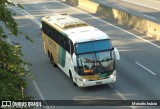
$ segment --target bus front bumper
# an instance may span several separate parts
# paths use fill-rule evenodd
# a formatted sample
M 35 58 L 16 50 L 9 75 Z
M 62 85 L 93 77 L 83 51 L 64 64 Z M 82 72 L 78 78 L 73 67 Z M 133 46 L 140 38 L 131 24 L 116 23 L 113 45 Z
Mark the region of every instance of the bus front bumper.
M 85 87 L 99 85 L 111 83 L 116 81 L 116 75 L 113 75 L 105 79 L 92 81 L 77 81 L 77 85 L 80 87 Z

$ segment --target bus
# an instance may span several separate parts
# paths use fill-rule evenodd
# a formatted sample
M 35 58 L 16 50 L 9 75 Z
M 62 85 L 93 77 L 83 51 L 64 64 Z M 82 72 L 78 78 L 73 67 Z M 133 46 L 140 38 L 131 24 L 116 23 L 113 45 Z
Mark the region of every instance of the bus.
M 116 68 L 115 61 L 120 59 L 120 56 L 118 51 L 117 48 L 113 47 L 110 37 L 107 34 L 100 30 L 94 27 L 79 19 L 66 14 L 54 14 L 56 15 L 47 16 L 43 17 L 41 21 L 42 25 L 42 38 L 44 46 L 44 50 L 50 59 L 50 60 L 54 67 L 58 67 L 70 78 L 74 85 L 76 85 L 80 87 L 86 87 L 90 86 L 106 84 L 111 83 L 116 81 Z

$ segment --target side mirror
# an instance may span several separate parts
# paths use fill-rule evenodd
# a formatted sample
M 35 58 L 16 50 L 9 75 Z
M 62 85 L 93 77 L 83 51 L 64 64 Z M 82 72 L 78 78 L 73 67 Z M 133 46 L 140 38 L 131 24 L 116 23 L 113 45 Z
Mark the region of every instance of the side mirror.
M 120 55 L 118 49 L 114 47 L 114 52 L 116 60 L 120 60 Z
M 42 24 L 39 25 L 41 30 L 42 30 Z
M 76 66 L 77 66 L 76 56 L 74 52 L 72 56 L 73 65 Z

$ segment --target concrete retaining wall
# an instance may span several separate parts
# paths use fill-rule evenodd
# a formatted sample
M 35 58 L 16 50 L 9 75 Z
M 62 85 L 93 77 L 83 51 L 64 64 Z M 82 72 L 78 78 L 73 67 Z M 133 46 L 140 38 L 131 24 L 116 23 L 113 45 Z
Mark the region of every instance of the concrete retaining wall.
M 89 11 L 93 13 L 99 14 L 107 18 L 113 19 L 118 22 L 117 23 L 131 27 L 133 29 L 143 33 L 154 38 L 158 40 L 160 40 L 160 24 L 156 23 L 140 17 L 140 16 L 135 15 L 116 9 L 111 7 L 96 3 L 92 1 L 88 0 L 64 0 L 67 2 L 71 1 L 70 2 L 70 4 L 72 4 L 73 3 L 74 5 Z M 72 1 L 72 3 L 71 2 Z

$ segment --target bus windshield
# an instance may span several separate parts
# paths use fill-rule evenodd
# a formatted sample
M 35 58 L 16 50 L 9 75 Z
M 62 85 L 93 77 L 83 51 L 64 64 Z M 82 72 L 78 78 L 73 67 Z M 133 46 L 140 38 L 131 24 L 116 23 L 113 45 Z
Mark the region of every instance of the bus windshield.
M 77 56 L 77 64 L 78 74 L 81 75 L 89 75 L 101 73 L 102 75 L 102 73 L 106 73 L 106 72 L 114 70 L 114 62 L 112 51 L 105 51 L 103 52 L 99 52 L 87 54 L 82 54 Z
M 96 41 L 98 40 L 94 41 L 79 43 L 77 43 L 75 48 L 76 52 L 76 54 L 83 54 L 96 52 L 101 51 L 111 50 L 112 48 L 111 42 L 108 38 L 107 40 L 100 40 Z

